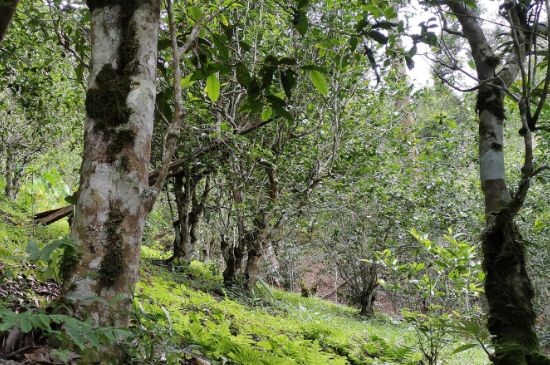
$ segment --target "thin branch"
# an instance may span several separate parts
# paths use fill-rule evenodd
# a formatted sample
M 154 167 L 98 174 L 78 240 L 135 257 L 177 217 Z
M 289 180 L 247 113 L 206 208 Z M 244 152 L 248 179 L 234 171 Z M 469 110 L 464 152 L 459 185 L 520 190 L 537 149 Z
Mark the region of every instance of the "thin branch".
M 169 28 L 171 39 L 172 57 L 173 79 L 173 87 L 175 103 L 175 110 L 171 124 L 168 126 L 165 138 L 164 148 L 162 161 L 158 176 L 151 190 L 152 194 L 149 198 L 147 206 L 151 209 L 168 175 L 170 168 L 172 158 L 173 158 L 181 128 L 183 123 L 184 109 L 182 97 L 181 82 L 180 57 L 177 46 L 177 32 L 174 19 L 174 14 L 172 4 L 172 0 L 167 0 L 166 4 L 167 6 Z

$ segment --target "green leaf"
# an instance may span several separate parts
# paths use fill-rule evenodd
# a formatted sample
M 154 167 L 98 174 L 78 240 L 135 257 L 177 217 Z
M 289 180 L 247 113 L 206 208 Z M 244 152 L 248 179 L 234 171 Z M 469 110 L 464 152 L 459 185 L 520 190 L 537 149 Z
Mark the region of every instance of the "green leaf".
M 308 70 L 308 73 L 311 80 L 313 84 L 316 88 L 323 96 L 327 96 L 328 94 L 328 88 L 327 83 L 323 74 L 320 72 L 316 70 Z
M 180 81 L 180 85 L 182 89 L 183 89 L 191 85 L 194 81 L 191 80 L 193 75 L 194 74 L 190 74 L 184 78 Z
M 203 13 L 201 8 L 197 6 L 193 6 L 189 7 L 189 12 L 191 16 L 194 20 L 198 20 L 202 17 Z
M 70 338 L 75 345 L 82 351 L 85 347 L 85 335 L 83 334 L 84 328 L 81 327 L 82 323 L 74 319 L 70 318 L 70 319 L 66 320 L 64 324 L 64 328 L 66 333 Z M 89 330 L 89 328 L 86 329 Z
M 296 29 L 300 35 L 304 36 L 307 32 L 309 27 L 309 25 L 307 17 L 307 13 L 304 11 L 295 11 L 293 21 L 294 24 Z
M 27 245 L 26 247 L 26 251 L 28 255 L 30 261 L 37 261 L 40 257 L 42 252 L 40 248 L 35 241 L 31 239 Z
M 244 63 L 240 62 L 236 64 L 236 73 L 237 81 L 244 87 L 248 89 L 251 83 L 252 79 L 252 78 L 247 67 Z
M 358 37 L 354 36 L 353 36 L 349 39 L 348 43 L 349 41 L 350 48 L 352 52 L 355 51 L 358 45 L 359 40 Z
M 214 73 L 208 76 L 206 82 L 206 90 L 208 97 L 212 100 L 210 101 L 216 102 L 218 99 L 220 95 L 220 82 L 217 75 Z
M 393 18 L 397 17 L 397 13 L 395 9 L 391 6 L 389 6 L 384 9 L 384 16 L 389 19 L 393 19 Z
M 297 7 L 300 10 L 304 10 L 308 8 L 309 6 L 309 0 L 298 0 Z
M 266 107 L 266 108 L 262 110 L 261 116 L 261 120 L 264 121 L 266 121 L 270 119 L 273 113 L 273 111 L 271 107 Z
M 31 331 L 33 327 L 32 328 L 32 324 L 28 316 L 21 316 L 20 320 L 19 325 L 20 328 L 23 333 L 27 333 Z
M 285 93 L 287 97 L 291 97 L 292 90 L 296 84 L 296 80 L 294 71 L 290 69 L 288 69 L 283 72 L 280 73 L 281 79 L 281 83 L 283 87 Z
M 460 346 L 454 350 L 452 354 L 456 354 L 476 347 L 479 345 L 476 343 L 471 343 L 469 344 L 465 344 L 461 346 Z

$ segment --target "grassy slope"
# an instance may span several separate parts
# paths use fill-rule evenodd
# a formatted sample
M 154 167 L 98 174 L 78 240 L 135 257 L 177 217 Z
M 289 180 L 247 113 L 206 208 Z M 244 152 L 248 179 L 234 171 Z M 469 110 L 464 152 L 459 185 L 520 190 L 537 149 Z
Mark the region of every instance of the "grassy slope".
M 418 364 L 421 356 L 414 348 L 415 333 L 410 329 L 381 315 L 368 320 L 357 316 L 357 310 L 316 298 L 302 298 L 298 294 L 275 290 L 259 285 L 250 297 L 240 297 L 233 293 L 228 293 L 219 288 L 221 278 L 211 273 L 205 265 L 196 263 L 185 273 L 167 270 L 151 264 L 151 259 L 159 257 L 155 251 L 145 247 L 143 251 L 142 277 L 137 290 L 138 312 L 146 313 L 141 320 L 145 328 L 160 331 L 155 337 L 169 338 L 161 346 L 168 354 L 172 348 L 174 358 L 180 357 L 179 352 L 183 347 L 216 363 L 222 363 L 227 360 L 240 364 Z M 445 356 L 445 364 L 487 364 L 483 354 L 475 349 L 459 354 Z M 146 343 L 151 339 L 145 338 L 141 344 Z M 456 348 L 458 343 L 449 347 Z M 171 330 L 166 334 L 167 326 Z
M 381 316 L 368 320 L 360 318 L 355 309 L 314 298 L 301 298 L 298 294 L 275 290 L 260 285 L 250 297 L 223 291 L 220 277 L 204 264 L 195 263 L 184 273 L 173 271 L 153 264 L 154 259 L 160 258 L 160 252 L 143 246 L 141 278 L 136 291 L 134 331 L 137 335 L 131 347 L 134 356 L 142 364 L 158 364 L 164 357 L 168 363 L 177 364 L 182 357 L 201 356 L 214 363 L 249 364 L 418 364 L 419 354 L 414 348 L 415 333 L 403 325 Z M 64 222 L 45 228 L 33 228 L 20 222 L 28 221 L 29 212 L 6 201 L 0 201 L 0 261 L 15 273 L 37 274 L 25 264 L 25 247 L 30 239 L 43 243 L 67 233 L 67 226 Z M 458 355 L 445 357 L 446 364 L 486 364 L 486 358 L 478 350 L 471 350 Z

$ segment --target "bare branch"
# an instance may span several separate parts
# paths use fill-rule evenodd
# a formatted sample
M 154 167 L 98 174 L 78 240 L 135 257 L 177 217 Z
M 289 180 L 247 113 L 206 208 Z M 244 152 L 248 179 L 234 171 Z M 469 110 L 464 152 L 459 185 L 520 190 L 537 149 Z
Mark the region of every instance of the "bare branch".
M 181 82 L 180 57 L 177 46 L 177 31 L 175 25 L 174 14 L 172 4 L 172 0 L 167 0 L 168 21 L 171 39 L 172 55 L 173 81 L 173 87 L 175 103 L 175 110 L 172 121 L 166 132 L 162 162 L 157 178 L 151 190 L 152 193 L 147 204 L 148 208 L 151 209 L 160 192 L 169 172 L 171 161 L 175 151 L 180 132 L 181 127 L 183 123 L 184 109 L 182 97 Z

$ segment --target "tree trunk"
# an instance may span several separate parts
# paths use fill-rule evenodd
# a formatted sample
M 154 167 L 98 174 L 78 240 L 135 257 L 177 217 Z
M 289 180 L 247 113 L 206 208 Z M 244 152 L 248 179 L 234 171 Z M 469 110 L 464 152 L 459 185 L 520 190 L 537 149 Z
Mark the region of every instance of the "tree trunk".
M 366 316 L 372 316 L 374 313 L 374 305 L 376 296 L 375 292 L 377 284 L 377 273 L 375 265 L 369 265 L 364 271 L 362 279 L 362 287 L 363 285 L 362 293 L 360 301 L 361 309 L 360 314 Z
M 10 23 L 15 13 L 17 5 L 20 0 L 1 0 L 0 3 L 0 43 L 1 43 L 6 33 Z
M 237 240 L 232 245 L 225 236 L 222 236 L 221 245 L 222 254 L 226 265 L 226 267 L 223 274 L 225 286 L 232 286 L 237 282 L 241 273 L 246 250 L 248 243 L 249 235 L 246 231 L 242 211 L 241 205 L 243 201 L 242 193 L 232 180 L 232 197 L 236 211 Z
M 15 159 L 13 155 L 13 151 L 10 148 L 6 149 L 5 172 L 5 182 L 6 184 L 4 190 L 6 198 L 7 196 L 11 200 L 15 200 L 17 196 L 17 193 L 19 189 L 18 185 L 17 172 L 17 167 L 15 163 Z
M 247 253 L 247 259 L 246 266 L 244 274 L 245 286 L 248 289 L 252 289 L 254 286 L 259 276 L 261 270 L 262 248 L 258 241 L 254 240 L 248 248 Z
M 485 290 L 488 301 L 489 308 L 488 329 L 494 337 L 495 351 L 494 363 L 498 365 L 527 364 L 550 364 L 548 360 L 539 359 L 539 343 L 535 328 L 535 314 L 532 303 L 534 291 L 527 273 L 525 244 L 513 221 L 513 217 L 506 212 L 502 212 L 497 217 L 493 224 L 484 231 L 482 239 L 484 260 L 483 265 L 486 273 Z
M 77 247 L 76 253 L 64 257 L 64 297 L 79 317 L 91 319 L 95 325 L 128 326 L 135 284 L 137 280 L 141 240 L 146 217 L 151 207 L 151 201 L 145 198 L 151 193 L 148 182 L 148 170 L 155 98 L 156 56 L 160 9 L 159 0 L 111 1 L 96 1 L 88 0 L 91 13 L 92 57 L 86 101 L 87 114 L 84 138 L 84 150 L 79 189 L 71 235 Z
M 244 262 L 248 239 L 246 235 L 242 236 L 240 235 L 235 244 L 232 245 L 225 237 L 222 237 L 221 245 L 222 253 L 226 266 L 226 267 L 223 273 L 224 285 L 229 287 L 237 283 L 241 277 L 242 273 L 243 263 Z
M 476 109 L 479 115 L 479 144 L 480 178 L 485 201 L 486 227 L 482 236 L 483 266 L 486 274 L 485 291 L 488 304 L 488 329 L 492 336 L 495 352 L 493 362 L 497 365 L 529 365 L 550 364 L 550 361 L 540 354 L 539 343 L 535 329 L 535 316 L 532 302 L 533 290 L 526 268 L 526 257 L 524 243 L 514 222 L 515 212 L 510 207 L 512 198 L 505 180 L 505 168 L 503 147 L 504 93 L 501 89 L 486 82 L 497 76 L 500 82 L 506 87 L 513 83 L 520 71 L 520 66 L 529 47 L 528 27 L 526 18 L 528 1 L 506 2 L 506 8 L 518 44 L 515 52 L 511 52 L 507 57 L 504 67 L 497 73 L 497 67 L 500 60 L 493 52 L 478 22 L 475 14 L 459 0 L 447 0 L 447 4 L 461 23 L 462 30 L 469 43 L 475 63 L 478 77 L 484 83 L 479 86 Z
M 178 217 L 177 221 L 174 225 L 175 231 L 176 231 L 173 249 L 173 254 L 170 260 L 174 260 L 178 261 L 182 260 L 187 263 L 191 261 L 192 253 L 189 228 L 189 218 L 191 206 L 192 193 L 191 179 L 186 175 L 184 176 L 179 176 L 175 178 L 174 187 Z
M 196 195 L 197 190 L 196 188 L 202 176 L 198 176 L 195 180 L 195 188 L 193 189 L 192 202 L 192 206 L 191 210 L 189 214 L 189 225 L 190 245 L 194 251 L 197 248 L 198 236 L 197 232 L 201 221 L 205 206 L 208 195 L 210 191 L 210 179 L 208 175 L 206 178 L 204 189 L 200 197 Z
M 245 287 L 249 289 L 253 288 L 257 280 L 261 273 L 262 267 L 261 262 L 264 254 L 267 238 L 268 240 L 268 230 L 267 223 L 269 218 L 269 214 L 263 213 L 256 223 L 253 231 L 249 232 L 247 239 L 247 260 L 244 275 Z

